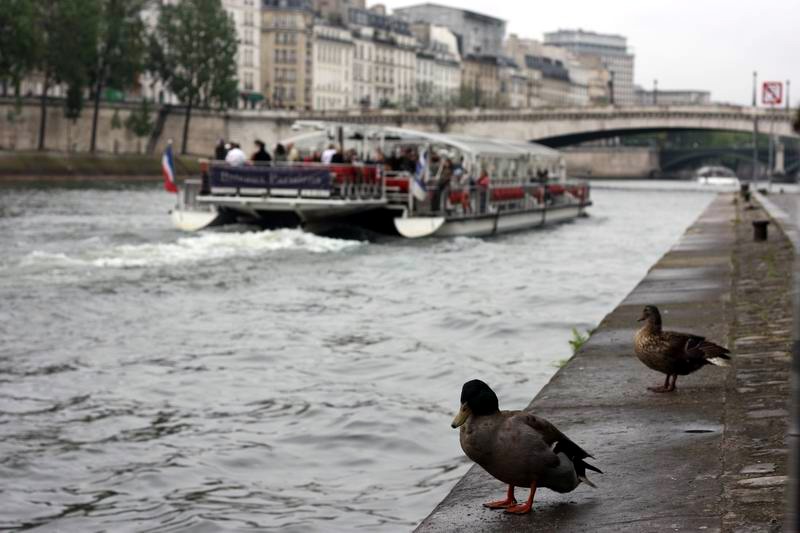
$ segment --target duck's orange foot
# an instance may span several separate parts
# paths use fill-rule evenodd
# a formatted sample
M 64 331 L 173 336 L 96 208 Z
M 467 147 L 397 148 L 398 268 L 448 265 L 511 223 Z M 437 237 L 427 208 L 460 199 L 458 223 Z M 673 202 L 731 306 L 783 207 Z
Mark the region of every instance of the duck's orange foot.
M 504 500 L 500 500 L 483 503 L 483 506 L 492 509 L 505 509 L 516 505 L 517 501 L 514 499 L 506 499 Z
M 506 499 L 502 500 L 493 501 L 484 503 L 483 506 L 492 509 L 504 509 L 518 504 L 514 496 L 514 486 L 509 484 Z
M 522 504 L 512 506 L 505 509 L 505 513 L 520 514 L 525 514 L 530 512 L 532 508 L 531 502 L 527 502 Z

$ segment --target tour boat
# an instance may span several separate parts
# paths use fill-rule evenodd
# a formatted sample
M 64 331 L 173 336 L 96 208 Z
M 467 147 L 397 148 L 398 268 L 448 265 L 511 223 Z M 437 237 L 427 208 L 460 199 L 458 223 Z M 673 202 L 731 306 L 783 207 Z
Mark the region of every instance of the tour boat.
M 581 216 L 591 204 L 588 183 L 567 180 L 564 158 L 558 151 L 533 143 L 424 132 L 399 128 L 300 121 L 293 129 L 303 131 L 282 143 L 293 146 L 302 161 L 232 166 L 220 161 L 201 161 L 201 180 L 187 180 L 181 189 L 179 203 L 172 215 L 177 228 L 192 231 L 228 222 L 254 223 L 264 227 L 303 227 L 313 231 L 339 225 L 350 225 L 409 238 L 465 236 L 487 236 L 565 221 Z M 351 162 L 318 163 L 319 155 L 332 146 L 339 146 L 340 162 L 345 154 Z
M 729 168 L 721 166 L 703 166 L 696 173 L 696 181 L 702 185 L 717 187 L 730 188 L 738 189 L 740 185 L 740 181 L 734 172 Z

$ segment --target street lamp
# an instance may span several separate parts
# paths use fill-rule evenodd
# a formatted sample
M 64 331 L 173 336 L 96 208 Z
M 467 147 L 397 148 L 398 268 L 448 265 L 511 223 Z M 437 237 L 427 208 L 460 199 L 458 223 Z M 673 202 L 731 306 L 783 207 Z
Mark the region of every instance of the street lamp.
M 756 183 L 757 177 L 758 154 L 757 137 L 758 130 L 757 107 L 757 71 L 753 71 L 753 93 L 752 97 L 753 115 L 753 130 L 752 141 L 753 145 L 752 164 L 752 172 L 751 181 Z
M 656 105 L 658 104 L 657 96 L 658 94 L 658 80 L 654 78 L 653 85 L 653 104 Z
M 609 100 L 612 107 L 615 103 L 614 92 L 614 71 L 610 71 L 610 78 L 608 83 L 609 91 Z

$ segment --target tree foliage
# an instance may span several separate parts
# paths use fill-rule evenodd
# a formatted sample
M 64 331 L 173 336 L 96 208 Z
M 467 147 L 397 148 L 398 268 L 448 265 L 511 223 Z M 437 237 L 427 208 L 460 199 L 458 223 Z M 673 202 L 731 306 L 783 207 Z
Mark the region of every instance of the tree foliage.
M 794 122 L 793 126 L 795 131 L 800 134 L 800 109 L 798 109 L 797 115 Z
M 94 49 L 93 60 L 87 64 L 86 72 L 90 83 L 94 107 L 90 151 L 94 151 L 96 144 L 97 123 L 99 112 L 99 105 L 105 88 L 124 90 L 135 85 L 143 68 L 146 49 L 145 27 L 141 17 L 141 12 L 145 5 L 146 0 L 95 0 L 98 5 L 96 38 L 93 44 Z
M 35 26 L 36 14 L 34 3 L 29 0 L 3 0 L 0 6 L 0 81 L 10 82 L 11 86 L 18 90 L 21 79 L 31 72 L 35 65 L 40 43 Z
M 156 28 L 149 45 L 151 69 L 177 97 L 186 108 L 182 149 L 182 153 L 187 153 L 188 129 L 192 108 L 197 107 L 224 109 L 235 104 L 237 99 L 236 54 L 238 45 L 234 23 L 222 6 L 220 0 L 184 0 L 178 4 L 162 4 Z
M 138 138 L 144 137 L 150 134 L 154 126 L 154 123 L 148 100 L 144 99 L 139 108 L 133 111 L 127 118 L 125 122 L 125 128 Z
M 88 82 L 85 66 L 93 60 L 95 52 L 94 45 L 97 33 L 97 20 L 98 0 L 51 0 L 47 2 L 31 2 L 34 6 L 34 22 L 40 45 L 37 49 L 34 63 L 42 78 L 41 115 L 39 141 L 39 148 L 44 149 L 45 142 L 47 93 L 54 84 L 63 84 L 67 86 L 67 98 L 65 102 L 65 112 L 68 117 L 75 118 L 79 115 L 83 104 L 83 92 Z

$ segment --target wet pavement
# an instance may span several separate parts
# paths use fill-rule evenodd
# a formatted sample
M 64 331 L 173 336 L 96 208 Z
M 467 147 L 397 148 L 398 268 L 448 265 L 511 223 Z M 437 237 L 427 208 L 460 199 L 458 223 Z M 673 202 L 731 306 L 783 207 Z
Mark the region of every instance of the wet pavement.
M 597 458 L 594 462 L 605 473 L 590 475 L 599 489 L 581 485 L 572 493 L 560 495 L 545 489 L 537 492 L 532 514 L 513 516 L 483 508 L 480 503 L 503 496 L 506 488 L 475 465 L 417 529 L 422 532 L 459 531 L 779 531 L 784 519 L 788 468 L 786 442 L 788 415 L 791 307 L 789 297 L 793 253 L 789 241 L 773 228 L 768 243 L 752 243 L 751 219 L 766 216 L 762 210 L 747 210 L 730 194 L 720 195 L 622 303 L 604 319 L 590 339 L 537 396 L 528 408 L 548 419 Z M 632 339 L 643 304 L 659 305 L 666 328 L 698 333 L 734 349 L 734 368 L 705 367 L 693 375 L 678 378 L 676 393 L 660 395 L 646 391 L 647 386 L 662 384 L 663 376 L 644 367 L 633 354 Z M 528 490 L 517 489 L 517 499 L 525 499 Z M 502 403 L 501 408 L 519 407 Z

